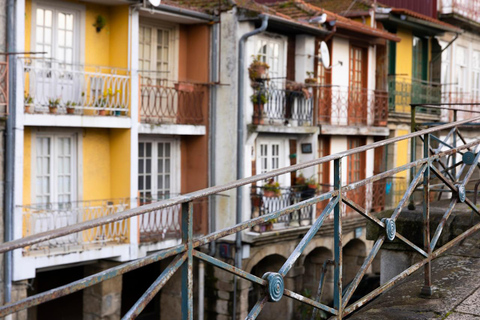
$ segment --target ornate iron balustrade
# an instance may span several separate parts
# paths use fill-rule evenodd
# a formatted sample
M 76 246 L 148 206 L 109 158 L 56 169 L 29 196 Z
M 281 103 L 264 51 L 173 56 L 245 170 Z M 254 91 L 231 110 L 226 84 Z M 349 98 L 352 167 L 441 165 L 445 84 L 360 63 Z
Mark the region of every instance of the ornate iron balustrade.
M 123 211 L 129 208 L 129 201 L 125 199 L 115 199 L 111 200 L 97 200 L 62 203 L 34 204 L 23 207 L 23 224 L 25 228 L 24 236 L 29 236 L 34 235 L 63 227 L 72 226 L 82 222 L 88 221 Z M 24 249 L 26 254 L 53 250 L 62 252 L 88 248 L 89 246 L 102 245 L 109 243 L 125 243 L 127 231 L 127 223 L 124 221 L 119 221 L 91 229 L 35 244 Z
M 313 96 L 311 88 L 297 91 L 282 89 L 278 89 L 271 86 L 264 87 L 260 86 L 260 88 L 256 89 L 253 95 L 258 102 L 252 102 L 254 107 L 253 118 L 253 124 L 283 124 L 295 126 L 309 126 L 313 125 Z
M 446 15 L 454 14 L 468 19 L 478 23 L 480 22 L 480 1 L 476 0 L 441 0 L 440 3 L 439 14 Z
M 387 92 L 358 88 L 335 86 L 324 86 L 315 88 L 318 108 L 318 123 L 322 124 L 343 125 L 380 126 L 386 126 L 388 117 L 388 97 Z
M 4 62 L 0 62 L 0 115 L 7 115 L 8 113 L 9 98 L 8 87 L 8 59 Z
M 421 80 L 395 76 L 390 76 L 388 80 L 388 95 L 389 111 L 392 112 L 410 113 L 410 104 L 424 104 L 441 103 L 442 84 L 429 82 Z M 439 110 L 433 109 L 420 108 L 416 111 L 423 114 L 430 114 L 436 116 L 440 114 Z
M 140 216 L 138 224 L 140 240 L 141 243 L 156 242 L 172 239 L 181 240 L 182 233 L 181 224 L 181 204 L 153 211 Z M 196 219 L 201 220 L 207 209 L 208 199 L 201 199 L 194 202 L 194 208 L 197 213 Z M 164 195 L 157 199 L 139 199 L 139 205 L 143 205 L 153 203 L 167 199 L 179 196 L 179 194 L 167 194 L 169 195 Z M 193 232 L 199 235 L 202 231 L 202 221 L 196 221 Z
M 252 188 L 251 200 L 252 206 L 252 219 L 284 209 L 303 200 L 313 197 L 315 194 L 315 190 L 309 191 L 311 190 L 296 191 L 294 186 L 293 188 L 282 188 L 280 194 L 266 194 L 263 187 Z M 315 211 L 313 206 L 310 206 L 280 217 L 274 222 L 268 222 L 265 224 L 256 226 L 251 230 L 261 233 L 267 231 L 284 229 L 294 227 L 311 225 L 312 223 L 313 215 Z
M 69 284 L 0 307 L 0 317 L 92 286 L 102 281 L 169 257 L 175 257 L 168 267 L 160 274 L 158 278 L 125 315 L 124 319 L 135 318 L 178 269 L 182 268 L 182 313 L 184 319 L 193 319 L 193 259 L 199 259 L 265 288 L 261 298 L 250 311 L 246 319 L 255 319 L 267 303 L 275 304 L 285 296 L 341 319 L 347 316 L 409 275 L 423 267 L 425 275 L 425 288 L 431 289 L 432 284 L 430 262 L 480 229 L 480 223 L 474 225 L 442 246 L 438 246 L 440 236 L 457 203 L 465 203 L 475 215 L 480 215 L 479 209 L 466 194 L 465 190 L 480 161 L 479 139 L 466 143 L 456 137 L 455 142 L 447 141 L 456 135 L 447 135 L 443 142 L 453 147 L 446 150 L 436 150 L 430 142 L 441 138 L 434 136 L 468 123 L 467 119 L 389 139 L 306 162 L 214 187 L 201 190 L 181 196 L 87 221 L 0 244 L 0 253 L 40 243 L 79 232 L 119 222 L 129 218 L 170 207 L 182 205 L 182 244 L 95 274 Z M 239 188 L 284 174 L 329 162 L 334 164 L 334 189 L 279 210 L 200 237 L 193 237 L 194 201 L 226 191 Z M 313 206 L 325 200 L 329 201 L 280 269 L 261 275 L 257 275 L 241 270 L 240 265 L 234 266 L 200 251 L 199 247 L 206 244 L 279 218 L 306 207 Z M 329 216 L 333 216 L 334 255 L 333 266 L 333 306 L 322 304 L 319 296 L 312 299 L 285 288 L 284 278 L 299 260 L 303 252 Z M 423 156 L 406 164 L 346 185 L 342 176 L 342 167 L 349 156 L 386 145 L 423 138 Z M 345 287 L 342 279 L 343 255 L 342 234 L 343 214 L 346 206 L 350 208 L 385 231 L 380 234 L 350 284 Z M 352 296 L 383 244 L 396 239 L 421 256 L 420 260 L 387 282 L 356 301 L 351 302 Z M 348 192 L 415 168 L 407 188 L 389 217 L 379 220 L 376 216 L 348 197 Z M 409 202 L 415 190 L 420 185 L 423 192 L 424 242 L 420 247 L 396 231 L 395 222 Z M 430 191 L 432 179 L 437 179 L 451 195 L 450 203 L 432 236 L 430 236 Z M 445 159 L 462 153 L 461 163 L 463 168 L 458 180 L 452 173 L 456 166 L 444 167 L 440 165 Z M 322 279 L 317 292 L 322 292 Z M 480 117 L 471 119 L 477 121 Z
M 207 87 L 202 84 L 197 84 L 186 82 L 182 82 L 172 83 L 167 80 L 142 77 L 140 88 L 140 116 L 141 122 L 157 124 L 163 123 L 180 124 L 192 124 L 194 125 L 203 124 L 204 120 L 203 111 Z
M 23 77 L 25 92 L 24 104 L 26 113 L 64 113 L 82 115 L 128 115 L 130 103 L 130 72 L 126 70 L 108 67 L 92 66 L 65 63 L 50 59 L 22 58 L 18 60 L 24 72 Z

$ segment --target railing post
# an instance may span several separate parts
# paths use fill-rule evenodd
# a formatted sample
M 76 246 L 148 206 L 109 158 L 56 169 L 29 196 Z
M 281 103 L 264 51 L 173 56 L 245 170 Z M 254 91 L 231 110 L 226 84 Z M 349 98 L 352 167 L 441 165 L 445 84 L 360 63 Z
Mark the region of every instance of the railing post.
M 411 104 L 411 133 L 414 133 L 416 130 L 416 122 L 415 118 L 416 114 L 416 105 Z M 411 156 L 411 162 L 414 162 L 416 159 L 416 137 L 412 137 L 411 140 L 410 148 Z M 410 198 L 410 199 L 408 207 L 409 210 L 414 210 L 415 208 L 413 192 Z M 416 174 L 416 169 L 417 168 L 413 167 L 410 170 L 410 183 L 412 182 Z
M 338 310 L 338 319 L 342 319 L 343 308 L 342 303 L 342 255 L 342 200 L 341 202 L 342 195 L 341 191 L 342 183 L 342 158 L 334 160 L 334 190 L 339 190 L 338 196 L 339 200 L 334 209 L 334 256 L 335 260 L 334 269 L 334 308 Z
M 430 134 L 424 134 L 424 146 L 423 150 L 425 158 L 429 159 L 426 164 L 427 165 L 426 169 L 424 173 L 423 188 L 424 194 L 423 208 L 424 230 L 424 247 L 426 252 L 431 256 L 430 239 L 430 199 L 429 195 L 430 179 L 430 168 L 431 162 L 429 158 Z M 430 261 L 424 267 L 424 285 L 421 291 L 422 295 L 428 296 L 432 296 L 431 266 Z
M 193 238 L 193 202 L 188 202 L 186 203 L 182 203 L 182 243 L 186 244 L 188 256 L 182 267 L 182 320 L 193 320 L 193 254 L 192 256 L 193 248 L 192 242 Z
M 453 183 L 456 183 L 457 178 L 456 175 L 456 155 L 455 152 L 452 156 L 452 167 L 453 165 L 452 174 L 454 179 Z M 457 146 L 457 137 L 456 128 L 455 126 L 452 136 L 453 141 L 452 144 L 453 148 L 456 148 Z M 457 110 L 453 110 L 453 122 L 456 122 L 457 120 Z M 453 198 L 455 196 L 454 193 L 451 193 Z

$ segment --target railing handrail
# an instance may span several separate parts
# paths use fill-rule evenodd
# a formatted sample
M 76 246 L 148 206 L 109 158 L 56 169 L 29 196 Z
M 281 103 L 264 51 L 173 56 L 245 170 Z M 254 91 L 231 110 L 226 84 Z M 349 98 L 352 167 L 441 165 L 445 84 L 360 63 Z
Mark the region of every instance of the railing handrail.
M 135 208 L 77 224 L 72 226 L 64 227 L 0 244 L 0 253 L 56 238 L 68 234 L 85 230 L 106 224 L 126 219 L 155 210 L 159 210 L 171 206 L 189 202 L 196 199 L 205 197 L 256 182 L 309 167 L 334 160 L 338 160 L 347 156 L 366 151 L 379 147 L 431 133 L 455 127 L 459 125 L 474 121 L 480 120 L 480 116 L 473 118 L 454 122 L 414 132 L 403 136 L 395 137 L 373 143 L 302 163 L 274 170 L 266 173 L 244 178 L 218 186 L 211 187 L 193 192 L 184 195 Z M 360 184 L 365 183 L 362 181 L 352 183 L 343 187 L 347 191 L 355 188 Z M 480 143 L 476 141 L 457 148 L 459 151 Z M 406 165 L 409 167 L 422 164 L 424 160 L 419 161 Z M 394 171 L 405 170 L 402 166 L 394 169 Z M 332 196 L 336 191 L 328 193 Z M 384 177 L 385 173 L 378 175 Z
M 98 65 L 81 63 L 69 63 L 61 61 L 56 60 L 58 59 L 52 58 L 47 58 L 19 56 L 17 60 L 25 66 L 25 62 L 27 60 L 43 62 L 50 62 L 59 65 L 77 67 L 102 69 L 106 69 L 118 71 L 124 71 L 130 73 L 132 70 L 129 68 L 118 67 L 102 65 Z M 49 69 L 51 68 L 46 68 Z

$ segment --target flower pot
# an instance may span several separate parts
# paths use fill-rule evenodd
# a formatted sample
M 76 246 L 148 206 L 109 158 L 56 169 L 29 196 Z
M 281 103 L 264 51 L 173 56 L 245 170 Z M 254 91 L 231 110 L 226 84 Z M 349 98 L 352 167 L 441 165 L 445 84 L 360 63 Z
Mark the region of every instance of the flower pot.
M 278 194 L 274 191 L 270 190 L 264 190 L 263 192 L 263 196 L 266 197 L 276 197 L 277 195 Z
M 68 107 L 66 108 L 67 114 L 74 114 L 75 112 L 75 108 L 73 107 Z
M 264 116 L 263 118 L 264 112 L 264 105 L 262 104 L 254 104 L 254 113 L 252 119 L 252 123 L 255 125 L 263 125 L 264 123 Z
M 56 114 L 57 112 L 58 106 L 49 106 L 49 112 L 52 114 Z
M 176 91 L 191 92 L 195 91 L 194 90 L 194 84 L 190 83 L 187 83 L 182 82 L 178 83 L 175 83 L 174 86 Z
M 104 116 L 107 115 L 107 110 L 103 109 L 102 109 L 98 111 L 98 113 L 100 116 Z
M 251 65 L 249 69 L 249 75 L 250 79 L 254 81 L 259 80 L 266 78 L 266 74 L 267 68 L 265 65 L 257 64 L 253 64 L 255 65 Z
M 114 110 L 114 116 L 121 116 L 121 111 L 120 110 L 116 110 L 115 112 Z
M 29 104 L 27 105 L 25 105 L 25 113 L 33 113 L 34 109 L 34 106 Z

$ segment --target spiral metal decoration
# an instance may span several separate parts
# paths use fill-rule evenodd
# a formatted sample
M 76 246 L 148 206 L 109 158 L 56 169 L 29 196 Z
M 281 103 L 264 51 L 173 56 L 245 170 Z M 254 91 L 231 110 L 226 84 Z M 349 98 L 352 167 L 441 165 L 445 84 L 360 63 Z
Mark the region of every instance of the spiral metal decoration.
M 474 161 L 476 155 L 473 152 L 469 151 L 468 151 L 464 153 L 462 157 L 462 161 L 467 165 L 471 165 L 475 162 Z
M 267 280 L 268 284 L 267 289 L 266 287 L 266 292 L 268 296 L 268 300 L 271 302 L 276 302 L 280 301 L 283 295 L 284 289 L 284 282 L 283 278 L 280 274 L 272 272 L 268 272 L 263 275 L 263 279 Z
M 383 218 L 382 221 L 385 225 L 386 234 L 389 241 L 393 241 L 395 239 L 396 229 L 396 225 L 394 220 L 390 218 Z

